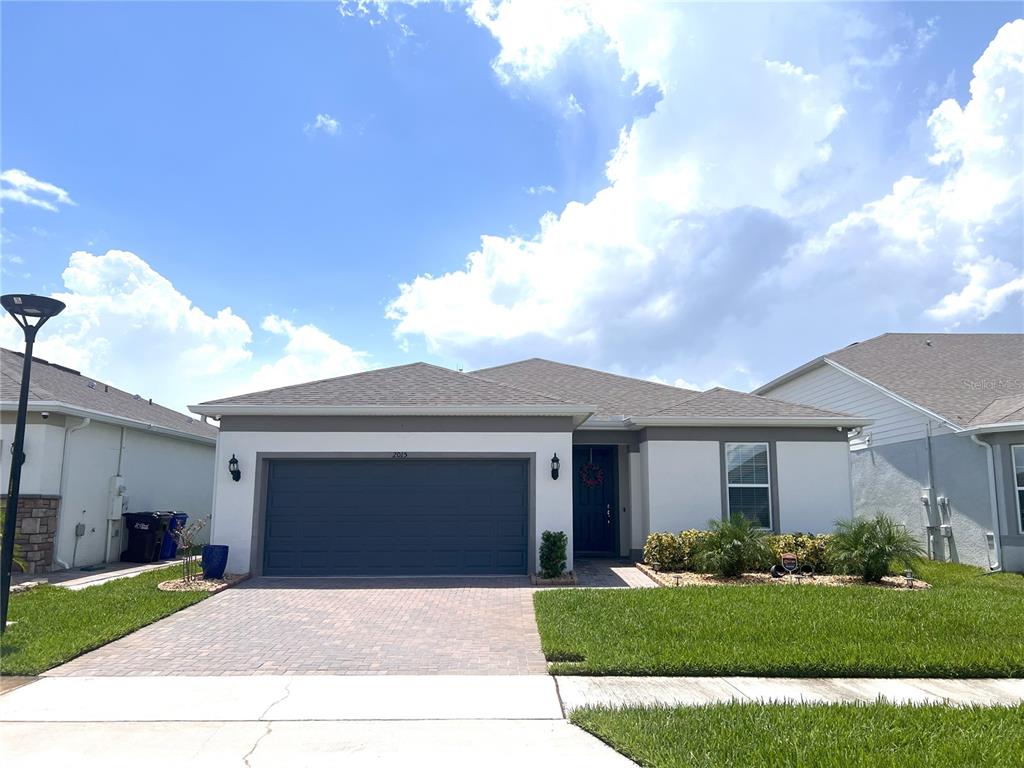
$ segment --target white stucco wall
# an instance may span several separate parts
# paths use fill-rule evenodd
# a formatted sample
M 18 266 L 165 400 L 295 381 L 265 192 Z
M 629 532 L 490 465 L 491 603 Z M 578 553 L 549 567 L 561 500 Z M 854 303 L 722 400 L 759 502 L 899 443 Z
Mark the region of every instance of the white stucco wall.
M 64 427 L 53 424 L 27 424 L 25 436 L 25 450 L 26 460 L 22 467 L 20 490 L 21 494 L 57 494 L 60 482 L 61 455 L 63 450 Z M 0 477 L 2 477 L 3 493 L 6 494 L 11 468 L 11 446 L 14 440 L 15 424 L 2 423 L 0 429 Z
M 650 532 L 674 532 L 692 528 L 705 529 L 710 519 L 720 519 L 722 513 L 720 449 L 718 441 L 647 441 L 641 445 L 646 456 L 648 523 Z
M 121 427 L 92 421 L 87 427 L 69 433 L 62 502 L 56 541 L 56 558 L 71 566 L 79 567 L 103 562 L 106 555 L 106 540 L 110 536 L 110 560 L 117 561 L 125 545 L 120 521 L 108 522 L 108 511 L 111 503 L 110 480 L 117 473 L 121 439 Z M 191 518 L 210 514 L 212 506 L 214 446 L 127 428 L 125 432 L 124 452 L 121 458 L 121 472 L 128 495 L 128 512 L 171 510 L 187 512 Z M 85 523 L 85 536 L 75 537 L 75 525 Z M 70 429 L 81 421 L 69 420 Z
M 567 568 L 572 569 L 572 472 L 565 469 L 572 452 L 572 441 L 570 432 L 543 433 L 327 432 L 222 432 L 219 437 L 214 477 L 215 481 L 214 514 L 211 542 L 230 546 L 228 570 L 232 572 L 250 571 L 251 548 L 257 492 L 255 471 L 258 453 L 374 453 L 386 458 L 394 452 L 407 452 L 413 460 L 417 454 L 535 453 L 535 557 L 543 530 L 565 531 L 569 539 Z M 240 482 L 234 482 L 226 470 L 227 462 L 233 453 L 238 458 L 242 475 Z M 558 481 L 550 477 L 550 457 L 557 452 L 562 459 L 562 470 Z
M 780 530 L 784 532 L 826 533 L 833 531 L 835 520 L 852 518 L 852 508 L 849 455 L 846 442 L 786 442 L 780 441 L 776 443 Z

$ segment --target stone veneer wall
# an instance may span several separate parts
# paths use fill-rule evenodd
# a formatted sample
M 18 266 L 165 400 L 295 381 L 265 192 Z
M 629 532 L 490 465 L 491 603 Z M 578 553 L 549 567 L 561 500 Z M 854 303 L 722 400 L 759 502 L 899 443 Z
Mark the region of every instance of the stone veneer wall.
M 24 572 L 33 574 L 50 572 L 53 568 L 54 544 L 60 500 L 60 496 L 33 494 L 19 496 L 17 519 L 17 533 L 15 538 L 17 559 L 22 560 L 27 567 Z M 0 497 L 0 505 L 6 508 L 6 494 Z M 16 562 L 15 569 L 20 570 Z

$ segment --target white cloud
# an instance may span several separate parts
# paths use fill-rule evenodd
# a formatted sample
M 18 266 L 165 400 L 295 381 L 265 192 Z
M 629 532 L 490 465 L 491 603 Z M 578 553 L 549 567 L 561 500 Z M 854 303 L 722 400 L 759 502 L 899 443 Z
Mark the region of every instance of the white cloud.
M 553 72 L 571 47 L 596 40 L 617 54 L 624 75 L 656 86 L 662 95 L 652 112 L 624 128 L 606 171 L 607 184 L 591 198 L 542 217 L 534 237 L 484 237 L 462 267 L 440 275 L 422 274 L 404 283 L 387 309 L 398 337 L 422 336 L 430 348 L 481 359 L 543 353 L 672 379 L 681 359 L 695 364 L 698 381 L 726 368 L 733 387 L 781 368 L 774 351 L 795 333 L 816 353 L 885 330 L 985 320 L 1003 312 L 1019 291 L 1021 168 L 1020 104 L 1024 21 L 1004 27 L 977 63 L 967 106 L 945 101 L 931 115 L 934 177 L 898 177 L 889 194 L 856 208 L 825 213 L 832 187 L 842 185 L 856 156 L 840 156 L 836 136 L 873 120 L 872 114 L 848 112 L 860 77 L 848 68 L 851 41 L 825 51 L 811 43 L 785 58 L 750 54 L 775 45 L 759 6 L 715 28 L 692 6 L 659 5 L 636 14 L 623 4 L 476 2 L 469 15 L 493 34 L 501 47 L 492 65 L 503 79 L 526 85 Z M 846 14 L 802 5 L 785 33 L 786 40 L 844 40 Z
M 536 196 L 556 193 L 556 189 L 552 186 L 547 184 L 542 185 L 532 186 L 526 188 L 525 190 L 529 195 Z
M 21 170 L 15 169 L 9 169 L 0 173 L 0 199 L 5 199 L 55 212 L 59 210 L 59 205 L 75 205 L 73 201 L 65 190 L 53 184 L 38 180 Z
M 101 255 L 81 251 L 73 253 L 62 275 L 64 290 L 52 294 L 68 306 L 40 332 L 36 345 L 36 354 L 182 411 L 189 404 L 226 395 L 302 381 L 315 372 L 350 371 L 356 360 L 365 368 L 365 358 L 311 325 L 296 326 L 273 316 L 264 320 L 263 329 L 288 339 L 280 357 L 274 360 L 274 351 L 255 361 L 251 347 L 253 333 L 248 323 L 227 306 L 211 314 L 198 307 L 163 275 L 134 253 L 112 249 Z M 21 332 L 9 317 L 0 321 L 0 344 L 18 350 L 24 345 Z
M 321 132 L 332 136 L 338 133 L 340 126 L 339 122 L 328 114 L 321 113 L 316 116 L 314 122 L 305 124 L 304 131 L 308 134 L 312 134 L 317 132 Z
M 566 100 L 563 113 L 565 117 L 570 118 L 575 116 L 584 114 L 585 110 L 575 96 L 576 95 L 570 93 Z
M 267 389 L 302 382 L 334 377 L 366 370 L 369 366 L 366 354 L 354 350 L 313 325 L 307 324 L 297 326 L 288 320 L 275 315 L 269 315 L 262 320 L 261 328 L 270 333 L 287 339 L 283 356 L 272 362 L 262 365 L 252 379 L 254 390 Z

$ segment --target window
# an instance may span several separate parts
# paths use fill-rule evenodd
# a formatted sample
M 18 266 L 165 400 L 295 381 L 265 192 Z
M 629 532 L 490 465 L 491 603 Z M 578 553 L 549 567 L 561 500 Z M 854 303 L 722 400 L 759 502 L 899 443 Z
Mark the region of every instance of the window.
M 729 517 L 739 514 L 762 528 L 771 529 L 772 523 L 769 459 L 769 447 L 767 443 L 726 443 L 727 488 Z
M 1018 522 L 1020 532 L 1024 534 L 1024 445 L 1016 445 L 1011 447 L 1014 469 L 1015 487 L 1017 500 Z

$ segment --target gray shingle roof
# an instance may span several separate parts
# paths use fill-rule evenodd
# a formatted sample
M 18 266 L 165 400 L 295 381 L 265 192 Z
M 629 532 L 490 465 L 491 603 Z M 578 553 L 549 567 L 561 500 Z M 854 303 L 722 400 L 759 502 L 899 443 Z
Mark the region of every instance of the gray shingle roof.
M 842 349 L 824 357 L 957 424 L 967 425 L 999 398 L 1024 392 L 1024 334 L 932 334 L 890 333 Z
M 654 416 L 708 418 L 824 418 L 843 417 L 849 415 L 808 406 L 798 405 L 769 398 L 716 387 L 666 409 L 657 412 Z
M 998 398 L 972 419 L 969 425 L 974 426 L 1024 421 L 1024 392 L 1017 394 Z
M 580 411 L 580 401 L 564 400 L 420 362 L 411 364 L 374 370 L 205 402 L 200 405 L 320 406 L 469 407 L 546 406 L 565 406 Z
M 33 357 L 29 394 L 30 402 L 59 402 L 70 406 L 142 422 L 192 435 L 215 439 L 218 432 L 216 428 L 191 417 L 83 375 L 79 372 Z M 21 354 L 4 348 L 0 352 L 0 401 L 17 403 L 20 393 L 21 377 L 24 358 Z
M 698 394 L 696 391 L 533 357 L 523 361 L 474 371 L 473 375 L 510 385 L 543 393 L 553 397 L 590 403 L 597 407 L 594 419 L 614 419 L 626 416 L 646 416 Z
M 397 366 L 205 402 L 194 407 L 208 413 L 227 406 L 279 407 L 327 407 L 468 408 L 543 407 L 547 413 L 552 407 L 565 408 L 567 413 L 585 413 L 596 406 L 595 420 L 659 415 L 737 418 L 778 417 L 801 418 L 835 417 L 843 415 L 722 389 L 711 390 L 705 393 L 536 358 L 466 374 L 424 363 Z

